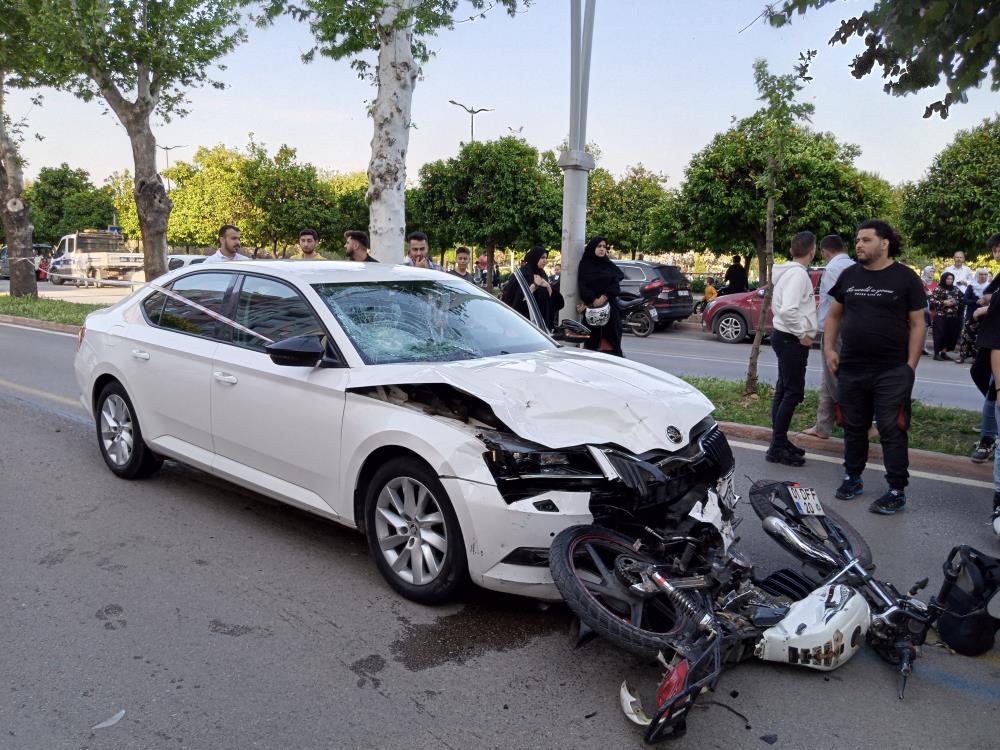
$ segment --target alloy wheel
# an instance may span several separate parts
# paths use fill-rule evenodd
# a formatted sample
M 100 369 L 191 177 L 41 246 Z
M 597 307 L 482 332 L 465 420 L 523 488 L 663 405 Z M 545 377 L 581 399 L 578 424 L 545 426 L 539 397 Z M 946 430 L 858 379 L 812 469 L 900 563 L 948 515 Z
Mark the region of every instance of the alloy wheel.
M 742 321 L 734 315 L 729 315 L 724 317 L 719 321 L 718 330 L 719 336 L 727 341 L 734 341 L 740 339 L 744 336 L 744 327 Z
M 386 484 L 381 491 L 376 502 L 374 525 L 379 548 L 394 573 L 401 579 L 413 585 L 426 585 L 435 580 L 444 566 L 448 548 L 447 529 L 441 507 L 429 489 L 417 480 L 409 477 L 397 477 Z
M 114 465 L 122 468 L 128 464 L 132 456 L 134 445 L 134 427 L 131 413 L 125 401 L 118 395 L 113 393 L 106 398 L 101 409 L 100 424 L 102 445 L 105 453 Z

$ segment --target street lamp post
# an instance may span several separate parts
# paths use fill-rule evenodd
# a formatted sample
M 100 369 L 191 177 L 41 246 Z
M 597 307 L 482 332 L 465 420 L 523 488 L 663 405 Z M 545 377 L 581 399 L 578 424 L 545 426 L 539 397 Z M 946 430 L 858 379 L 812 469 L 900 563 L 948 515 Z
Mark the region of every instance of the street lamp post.
M 157 144 L 157 148 L 164 150 L 166 162 L 165 169 L 169 169 L 169 151 L 179 148 L 185 148 L 189 146 L 185 145 L 165 146 L 158 145 Z M 169 193 L 170 187 L 170 182 L 169 177 L 166 177 L 167 183 L 167 190 Z
M 574 317 L 579 298 L 578 285 L 578 268 L 585 242 L 587 199 L 589 173 L 596 166 L 595 159 L 585 151 L 591 51 L 596 0 L 586 0 L 586 9 L 582 11 L 581 0 L 571 0 L 571 64 L 570 129 L 566 150 L 561 152 L 558 163 L 564 172 L 563 211 L 561 255 L 562 274 L 560 288 L 565 300 L 564 312 Z
M 469 107 L 454 100 L 449 100 L 450 103 L 463 109 L 470 115 L 470 142 L 474 142 L 474 119 L 475 115 L 480 113 L 494 110 L 490 108 L 480 108 L 476 109 Z

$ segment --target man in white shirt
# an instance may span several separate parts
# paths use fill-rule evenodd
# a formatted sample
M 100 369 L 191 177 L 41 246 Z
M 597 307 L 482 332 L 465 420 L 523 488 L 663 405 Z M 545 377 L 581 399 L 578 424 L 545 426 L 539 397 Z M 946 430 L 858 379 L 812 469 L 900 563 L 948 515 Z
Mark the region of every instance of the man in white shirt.
M 208 257 L 205 262 L 224 262 L 233 261 L 250 260 L 249 256 L 244 255 L 239 252 L 241 248 L 240 240 L 241 234 L 239 228 L 233 225 L 227 224 L 221 227 L 219 231 L 219 249 L 213 254 Z
M 951 273 L 954 277 L 954 283 L 963 296 L 970 283 L 974 282 L 975 273 L 973 269 L 965 264 L 965 256 L 963 251 L 955 251 L 953 258 L 953 264 L 945 268 L 943 273 Z
M 820 302 L 817 314 L 817 329 L 822 336 L 826 318 L 832 302 L 829 292 L 839 278 L 843 270 L 854 264 L 848 253 L 845 244 L 839 235 L 828 235 L 820 242 L 820 251 L 826 263 L 819 290 Z M 837 385 L 836 375 L 829 370 L 825 358 L 821 358 L 823 365 L 822 383 L 815 425 L 803 431 L 803 434 L 826 439 L 831 436 L 835 420 L 835 409 Z M 839 352 L 840 348 L 839 342 L 834 342 L 834 349 Z
M 804 465 L 804 452 L 789 441 L 787 433 L 795 408 L 804 399 L 805 377 L 809 352 L 817 332 L 817 317 L 813 283 L 807 269 L 815 257 L 816 239 L 814 234 L 806 231 L 795 235 L 791 244 L 791 261 L 774 267 L 772 272 L 773 294 L 772 299 L 773 329 L 771 343 L 778 360 L 778 378 L 772 402 L 772 439 L 765 456 L 766 461 L 793 466 Z

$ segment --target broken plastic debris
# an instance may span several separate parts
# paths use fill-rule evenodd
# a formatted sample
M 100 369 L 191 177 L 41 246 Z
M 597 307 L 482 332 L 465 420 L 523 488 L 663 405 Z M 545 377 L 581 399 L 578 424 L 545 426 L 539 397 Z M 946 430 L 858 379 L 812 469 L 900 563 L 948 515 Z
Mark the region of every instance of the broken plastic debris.
M 107 728 L 112 726 L 119 722 L 125 715 L 126 711 L 123 709 L 118 712 L 108 719 L 92 727 L 92 730 Z
M 628 719 L 637 725 L 645 727 L 651 725 L 651 719 L 645 712 L 638 696 L 625 681 L 621 684 L 619 696 L 622 709 Z

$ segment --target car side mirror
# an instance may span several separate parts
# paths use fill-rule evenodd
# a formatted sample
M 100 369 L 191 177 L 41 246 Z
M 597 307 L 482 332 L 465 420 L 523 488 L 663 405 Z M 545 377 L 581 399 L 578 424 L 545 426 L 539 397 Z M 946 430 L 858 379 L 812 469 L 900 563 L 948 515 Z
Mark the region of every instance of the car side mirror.
M 265 350 L 275 364 L 282 366 L 327 367 L 341 367 L 342 363 L 337 355 L 327 344 L 324 336 L 317 334 L 308 334 L 288 338 L 265 345 Z
M 557 341 L 564 341 L 576 343 L 585 341 L 589 339 L 591 335 L 591 331 L 588 327 L 577 321 L 569 319 L 563 319 L 553 330 L 551 334 L 552 338 Z

